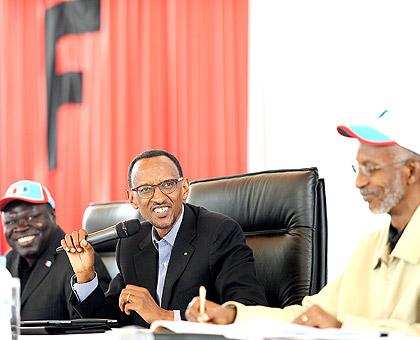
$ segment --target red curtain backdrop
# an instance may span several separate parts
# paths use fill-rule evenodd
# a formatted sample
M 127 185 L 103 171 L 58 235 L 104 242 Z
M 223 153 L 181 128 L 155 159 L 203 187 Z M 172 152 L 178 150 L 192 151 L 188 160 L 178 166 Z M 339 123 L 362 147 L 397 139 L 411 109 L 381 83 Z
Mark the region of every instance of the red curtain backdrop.
M 127 166 L 135 155 L 148 148 L 162 148 L 178 155 L 187 178 L 194 179 L 227 175 L 246 171 L 247 96 L 248 1 L 244 0 L 175 0 L 123 1 L 101 0 L 100 5 L 100 31 L 62 36 L 56 44 L 56 73 L 81 71 L 83 79 L 82 104 L 63 104 L 58 111 L 57 136 L 57 169 L 48 169 L 45 40 L 45 11 L 63 2 L 54 0 L 2 0 L 0 5 L 0 191 L 2 196 L 10 183 L 22 179 L 33 179 L 44 183 L 50 190 L 57 203 L 57 222 L 67 231 L 79 228 L 84 210 L 89 202 L 126 200 Z M 2 236 L 0 242 L 0 254 L 8 248 Z

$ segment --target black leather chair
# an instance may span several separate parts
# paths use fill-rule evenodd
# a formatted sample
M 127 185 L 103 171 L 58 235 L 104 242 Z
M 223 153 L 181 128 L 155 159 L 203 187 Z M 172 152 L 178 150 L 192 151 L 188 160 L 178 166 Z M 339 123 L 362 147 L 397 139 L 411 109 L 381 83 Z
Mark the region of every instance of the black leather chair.
M 142 221 L 143 219 L 138 210 L 134 209 L 129 202 L 111 202 L 109 203 L 91 203 L 85 210 L 83 217 L 82 227 L 90 233 L 100 230 L 118 223 L 122 221 L 136 218 Z M 115 259 L 115 251 L 117 240 L 110 241 L 100 244 L 94 246 L 94 248 L 101 257 L 112 279 L 118 272 L 118 270 Z
M 269 306 L 283 307 L 301 302 L 303 296 L 315 294 L 326 284 L 327 272 L 327 224 L 324 181 L 318 177 L 317 168 L 306 168 L 304 169 L 267 171 L 220 178 L 209 179 L 192 182 L 188 202 L 229 216 L 239 222 L 245 234 L 248 245 L 253 249 L 258 279 L 264 287 Z

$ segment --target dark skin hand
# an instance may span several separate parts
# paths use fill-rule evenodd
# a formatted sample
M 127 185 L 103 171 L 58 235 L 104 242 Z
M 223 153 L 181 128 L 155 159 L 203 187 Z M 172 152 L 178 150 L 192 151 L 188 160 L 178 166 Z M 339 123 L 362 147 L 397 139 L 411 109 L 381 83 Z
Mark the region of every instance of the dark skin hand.
M 146 288 L 133 285 L 127 285 L 126 288 L 122 289 L 119 299 L 119 307 L 121 311 L 128 315 L 133 311 L 137 312 L 146 322 L 151 323 L 156 320 L 174 320 L 174 312 L 171 310 L 167 310 L 160 308 L 152 297 L 150 293 Z
M 133 285 L 128 285 L 120 292 L 119 303 L 120 310 L 130 316 L 132 310 L 137 313 L 148 323 L 161 319 L 166 320 L 173 320 L 175 313 L 171 310 L 166 310 L 159 307 L 154 300 L 146 288 Z M 74 231 L 70 234 L 66 234 L 61 244 L 66 252 L 76 276 L 78 283 L 85 283 L 90 281 L 95 277 L 94 266 L 94 252 L 93 248 L 86 240 L 87 234 L 85 230 L 81 229 L 77 231 Z
M 199 322 L 203 322 L 222 325 L 227 324 L 233 323 L 236 317 L 236 308 L 224 307 L 208 300 L 205 301 L 205 313 L 201 316 L 199 309 L 199 297 L 195 297 L 190 303 L 186 311 L 186 316 L 188 321 Z
M 335 317 L 328 313 L 319 306 L 317 305 L 312 305 L 303 313 L 294 320 L 293 323 L 312 327 L 321 328 L 341 328 L 342 323 L 335 318 Z

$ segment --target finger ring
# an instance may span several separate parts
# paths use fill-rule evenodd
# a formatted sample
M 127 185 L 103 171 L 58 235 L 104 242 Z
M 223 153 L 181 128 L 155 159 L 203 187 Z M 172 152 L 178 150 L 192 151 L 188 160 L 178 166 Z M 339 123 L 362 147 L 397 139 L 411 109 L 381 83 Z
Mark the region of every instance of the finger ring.
M 126 302 L 129 303 L 130 301 L 129 302 L 130 294 L 128 294 L 126 298 Z
M 302 315 L 301 318 L 302 322 L 306 323 L 309 319 L 307 315 Z

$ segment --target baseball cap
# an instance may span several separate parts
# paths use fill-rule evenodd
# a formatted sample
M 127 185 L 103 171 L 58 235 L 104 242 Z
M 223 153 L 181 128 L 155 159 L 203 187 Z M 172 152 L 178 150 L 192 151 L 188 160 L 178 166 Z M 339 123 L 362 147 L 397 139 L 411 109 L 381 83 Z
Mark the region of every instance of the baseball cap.
M 52 208 L 55 209 L 55 203 L 50 193 L 46 187 L 37 182 L 28 180 L 21 180 L 10 185 L 5 194 L 0 200 L 0 211 L 4 210 L 3 209 L 9 202 L 17 200 L 36 204 L 49 203 Z
M 401 112 L 391 109 L 387 109 L 380 113 L 373 122 L 362 125 L 341 125 L 337 126 L 337 131 L 345 137 L 356 138 L 362 143 L 378 146 L 385 146 L 398 145 L 416 153 L 416 154 L 420 154 L 420 138 L 418 132 L 418 126 L 417 122 L 420 117 L 420 114 L 417 114 L 414 110 Z

